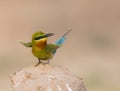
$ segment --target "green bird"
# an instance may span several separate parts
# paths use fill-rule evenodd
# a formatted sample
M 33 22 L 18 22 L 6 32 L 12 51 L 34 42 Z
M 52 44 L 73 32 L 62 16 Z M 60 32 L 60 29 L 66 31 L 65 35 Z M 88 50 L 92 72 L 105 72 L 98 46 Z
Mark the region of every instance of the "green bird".
M 54 43 L 56 44 L 51 44 L 47 43 L 47 38 L 51 36 L 54 36 L 54 33 L 50 33 L 44 34 L 46 33 L 39 31 L 41 32 L 35 32 L 32 37 L 32 41 L 27 43 L 21 41 L 20 44 L 21 42 L 24 46 L 28 47 L 31 47 L 32 48 L 32 52 L 34 56 L 38 58 L 39 62 L 34 66 L 37 66 L 41 63 L 45 64 L 49 63 L 49 60 L 52 59 L 55 54 L 57 49 L 61 47 L 61 46 L 64 42 L 66 38 L 66 35 L 72 30 L 67 31 L 62 37 L 61 37 Z

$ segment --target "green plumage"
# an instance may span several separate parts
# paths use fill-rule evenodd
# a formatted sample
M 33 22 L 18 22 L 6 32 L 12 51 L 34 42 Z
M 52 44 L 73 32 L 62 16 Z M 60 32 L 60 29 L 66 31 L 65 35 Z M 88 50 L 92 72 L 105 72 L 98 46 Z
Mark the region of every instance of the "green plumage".
M 55 50 L 56 52 L 56 49 L 60 47 L 59 45 L 51 44 L 47 44 L 47 37 L 52 36 L 53 36 L 53 33 L 44 34 L 43 32 L 37 32 L 35 33 L 34 33 L 32 37 L 32 41 L 27 43 L 23 42 L 19 42 L 21 43 L 25 46 L 28 47 L 32 47 L 32 51 L 33 55 L 39 59 L 39 62 L 36 66 L 40 64 L 41 63 L 48 63 L 51 58 L 52 60 L 54 53 Z
M 46 48 L 41 49 L 36 47 L 37 46 L 33 47 L 32 46 L 32 51 L 34 55 L 35 56 L 39 59 L 42 60 L 47 60 L 45 62 L 49 60 L 53 57 L 53 53 L 56 49 L 60 47 L 61 46 L 59 46 L 52 44 L 48 44 L 44 47 Z M 43 61 L 43 62 L 44 62 L 45 61 Z
M 28 47 L 32 47 L 32 51 L 33 55 L 39 59 L 39 61 L 37 65 L 35 66 L 37 66 L 41 63 L 45 63 L 43 64 L 49 63 L 49 60 L 53 58 L 54 54 L 55 54 L 57 49 L 63 44 L 66 38 L 66 35 L 72 30 L 69 30 L 69 31 L 65 33 L 62 37 L 59 37 L 61 38 L 57 40 L 55 44 L 48 44 L 47 41 L 47 37 L 53 36 L 54 34 L 53 33 L 49 33 L 45 34 L 42 32 L 35 32 L 32 37 L 32 41 L 27 43 L 23 42 L 19 42 L 21 43 L 25 46 Z

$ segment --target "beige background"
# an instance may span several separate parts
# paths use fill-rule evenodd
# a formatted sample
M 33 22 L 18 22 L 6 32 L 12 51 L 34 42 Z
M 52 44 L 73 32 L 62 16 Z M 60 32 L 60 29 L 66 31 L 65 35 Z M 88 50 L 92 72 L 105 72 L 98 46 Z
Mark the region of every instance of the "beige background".
M 27 41 L 31 41 L 31 37 L 34 32 L 42 30 L 46 33 L 49 32 L 54 32 L 56 35 L 53 37 L 49 38 L 49 42 L 53 42 L 63 34 L 69 29 L 72 28 L 73 31 L 69 34 L 67 39 L 63 46 L 57 52 L 55 57 L 51 61 L 51 65 L 62 65 L 70 69 L 74 73 L 84 78 L 85 83 L 88 91 L 119 91 L 120 89 L 120 49 L 120 39 L 119 41 L 120 35 L 120 0 L 0 0 L 0 91 L 11 91 L 9 76 L 10 75 L 17 70 L 32 65 L 36 64 L 37 60 L 31 53 L 31 49 L 23 47 L 19 42 L 19 40 Z

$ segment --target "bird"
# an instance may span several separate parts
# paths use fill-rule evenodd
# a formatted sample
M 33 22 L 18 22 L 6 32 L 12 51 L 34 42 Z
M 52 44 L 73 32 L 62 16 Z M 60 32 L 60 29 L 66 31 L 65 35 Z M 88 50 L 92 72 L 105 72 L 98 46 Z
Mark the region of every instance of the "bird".
M 49 64 L 50 59 L 52 59 L 56 52 L 58 48 L 60 48 L 66 39 L 66 36 L 69 35 L 67 34 L 73 30 L 71 29 L 69 30 L 59 38 L 56 42 L 52 44 L 53 43 L 47 43 L 48 36 L 49 37 L 54 36 L 54 33 L 47 33 L 45 34 L 44 32 L 40 31 L 36 32 L 32 35 L 32 39 L 31 42 L 26 42 L 28 43 L 21 41 L 19 42 L 26 47 L 28 47 L 32 48 L 32 52 L 34 56 L 38 58 L 38 63 L 34 66 L 37 66 L 41 63 L 45 64 Z

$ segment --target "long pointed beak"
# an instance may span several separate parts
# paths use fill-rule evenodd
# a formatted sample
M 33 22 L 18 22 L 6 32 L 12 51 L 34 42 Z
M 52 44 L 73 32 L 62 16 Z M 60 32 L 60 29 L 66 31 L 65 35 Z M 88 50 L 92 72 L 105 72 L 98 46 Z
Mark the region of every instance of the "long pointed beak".
M 54 36 L 54 33 L 48 33 L 43 36 L 40 36 L 34 39 L 37 40 L 48 37 L 53 36 Z
M 46 33 L 44 37 L 47 37 L 54 36 L 54 33 L 47 33 L 47 35 Z

